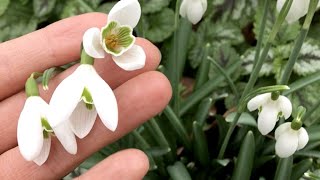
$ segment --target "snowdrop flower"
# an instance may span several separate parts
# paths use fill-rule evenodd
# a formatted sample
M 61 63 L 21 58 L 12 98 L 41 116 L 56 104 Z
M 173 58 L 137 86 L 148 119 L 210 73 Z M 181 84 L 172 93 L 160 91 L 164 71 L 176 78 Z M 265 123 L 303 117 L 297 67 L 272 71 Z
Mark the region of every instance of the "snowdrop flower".
M 286 17 L 286 20 L 289 24 L 297 21 L 302 17 L 306 15 L 308 11 L 310 0 L 293 0 L 292 4 L 288 13 Z M 287 0 L 277 0 L 277 4 L 276 6 L 279 13 L 280 11 L 284 5 L 286 1 Z M 320 2 L 317 6 L 318 7 L 320 6 Z
M 307 131 L 302 127 L 298 130 L 296 130 L 292 129 L 290 121 L 281 125 L 276 129 L 275 134 L 276 143 L 275 147 L 276 153 L 280 158 L 286 158 L 292 155 L 296 151 L 301 149 L 305 147 L 309 140 L 309 137 Z
M 111 54 L 114 61 L 118 66 L 125 70 L 130 71 L 142 68 L 144 67 L 146 59 L 145 53 L 142 47 L 135 45 L 135 38 L 132 34 L 133 28 L 137 25 L 141 15 L 141 10 L 139 2 L 136 0 L 120 0 L 111 10 L 108 16 L 108 21 L 107 25 L 100 30 L 99 28 L 95 27 L 88 29 L 85 33 L 83 37 L 83 45 L 84 49 L 89 56 L 96 58 L 104 58 L 106 53 Z
M 58 120 L 52 125 L 54 127 L 64 122 L 68 122 L 73 132 L 80 138 L 84 138 L 89 133 L 93 126 L 98 113 L 101 120 L 106 127 L 112 131 L 115 131 L 118 123 L 118 111 L 116 98 L 112 90 L 109 86 L 98 74 L 93 66 L 93 58 L 89 57 L 83 50 L 81 60 L 81 65 L 76 69 L 74 73 L 69 76 L 61 82 L 54 92 L 51 99 L 50 104 L 55 110 L 59 116 Z
M 284 116 L 285 119 L 289 118 L 292 112 L 292 105 L 290 101 L 287 97 L 281 95 L 275 100 L 271 97 L 271 93 L 266 93 L 257 96 L 253 98 L 248 102 L 247 107 L 249 111 L 253 111 L 257 109 L 259 109 L 258 125 L 258 128 L 261 133 L 261 134 L 265 135 L 272 131 L 274 127 L 280 116 Z
M 188 19 L 191 23 L 196 24 L 200 21 L 205 12 L 207 8 L 207 0 L 183 0 L 180 7 L 180 15 L 183 17 Z
M 19 148 L 22 155 L 25 159 L 29 161 L 33 161 L 40 166 L 46 161 L 49 155 L 51 143 L 51 134 L 54 134 L 59 140 L 67 151 L 72 154 L 76 154 L 77 150 L 76 140 L 74 135 L 68 125 L 63 123 L 53 129 L 50 125 L 50 123 L 55 120 L 55 114 L 51 110 L 49 106 L 39 95 L 37 84 L 35 80 L 32 75 L 27 81 L 26 86 L 26 92 L 28 97 L 26 101 L 23 109 L 21 113 L 18 121 L 17 134 L 17 139 Z

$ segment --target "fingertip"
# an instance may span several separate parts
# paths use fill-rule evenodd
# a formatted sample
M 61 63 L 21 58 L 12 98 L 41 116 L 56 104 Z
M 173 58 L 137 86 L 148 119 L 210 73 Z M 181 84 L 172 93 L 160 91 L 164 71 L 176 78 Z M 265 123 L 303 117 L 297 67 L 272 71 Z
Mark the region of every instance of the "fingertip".
M 146 69 L 150 69 L 154 70 L 155 69 L 159 66 L 161 59 L 161 53 L 159 49 L 153 44 L 148 40 L 143 38 L 137 38 L 136 40 L 136 44 L 142 47 L 143 47 L 144 50 L 146 54 L 146 59 L 147 59 L 145 67 Z

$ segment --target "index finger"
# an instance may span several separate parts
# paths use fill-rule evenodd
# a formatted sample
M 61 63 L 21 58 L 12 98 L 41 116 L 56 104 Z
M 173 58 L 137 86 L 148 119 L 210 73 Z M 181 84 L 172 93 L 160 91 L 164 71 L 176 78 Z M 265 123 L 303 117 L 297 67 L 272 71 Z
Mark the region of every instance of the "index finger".
M 54 66 L 60 66 L 79 59 L 80 55 L 80 47 L 82 40 L 83 33 L 90 27 L 102 27 L 107 21 L 107 15 L 102 13 L 90 13 L 73 17 L 51 24 L 47 27 L 10 41 L 0 44 L 0 87 L 2 87 L 0 94 L 0 101 L 22 89 L 27 78 L 32 72 L 39 71 L 44 71 L 44 70 Z

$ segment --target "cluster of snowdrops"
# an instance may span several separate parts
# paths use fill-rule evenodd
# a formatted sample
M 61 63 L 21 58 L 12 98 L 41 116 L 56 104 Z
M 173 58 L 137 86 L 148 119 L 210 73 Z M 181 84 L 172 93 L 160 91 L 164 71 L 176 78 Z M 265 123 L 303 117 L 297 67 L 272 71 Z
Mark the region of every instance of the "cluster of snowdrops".
M 146 59 L 146 55 L 141 47 L 135 44 L 135 38 L 133 35 L 133 29 L 139 21 L 141 14 L 141 8 L 138 0 L 121 0 L 114 5 L 108 15 L 108 23 L 101 29 L 94 27 L 87 30 L 83 36 L 83 46 L 80 65 L 71 75 L 61 82 L 54 92 L 49 104 L 44 101 L 40 96 L 36 79 L 41 74 L 37 73 L 33 73 L 28 79 L 26 83 L 26 94 L 28 98 L 22 111 L 18 123 L 17 135 L 19 148 L 21 153 L 26 160 L 35 162 L 36 164 L 41 165 L 46 161 L 49 155 L 51 143 L 51 136 L 54 134 L 69 154 L 76 154 L 77 150 L 77 145 L 75 136 L 83 138 L 89 134 L 98 115 L 105 126 L 112 131 L 116 130 L 118 122 L 118 111 L 116 98 L 112 90 L 109 86 L 98 74 L 93 67 L 94 59 L 102 59 L 107 55 L 111 55 L 113 60 L 118 66 L 127 71 L 133 71 L 144 67 Z M 291 116 L 292 110 L 292 105 L 289 99 L 281 95 L 277 92 L 260 94 L 250 100 L 247 105 L 249 111 L 259 110 L 258 125 L 258 129 L 263 135 L 267 135 L 275 128 L 276 124 L 280 117 L 287 119 Z M 301 120 L 306 109 L 300 107 L 292 123 L 289 122 L 281 124 L 275 131 L 276 145 L 276 153 L 279 157 L 283 158 L 291 156 L 295 151 L 305 147 L 309 139 L 306 131 L 302 126 Z M 207 8 L 207 0 L 183 0 L 180 7 L 180 15 L 186 18 L 194 24 L 199 23 Z M 302 1 L 294 0 L 286 18 L 287 22 L 291 23 L 296 21 L 307 13 L 309 1 Z M 284 6 L 285 0 L 277 0 L 277 9 L 280 10 Z M 47 90 L 48 86 L 42 87 Z

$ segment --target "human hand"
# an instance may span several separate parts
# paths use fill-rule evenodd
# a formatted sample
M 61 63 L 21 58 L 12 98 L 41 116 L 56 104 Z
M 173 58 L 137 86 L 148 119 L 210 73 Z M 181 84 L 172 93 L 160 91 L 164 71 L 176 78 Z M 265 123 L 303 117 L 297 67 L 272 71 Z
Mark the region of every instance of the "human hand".
M 17 121 L 26 99 L 24 92 L 18 92 L 23 90 L 25 81 L 33 71 L 41 72 L 48 68 L 55 66 L 60 66 L 79 59 L 81 42 L 83 34 L 89 27 L 100 27 L 106 24 L 107 18 L 105 14 L 91 13 L 60 21 L 40 30 L 17 39 L 0 44 L 0 112 L 1 116 L 0 127 L 0 179 L 21 179 L 27 177 L 33 179 L 55 179 L 62 178 L 93 153 L 129 132 L 148 119 L 161 111 L 167 104 L 171 96 L 171 88 L 167 79 L 160 73 L 153 71 L 158 65 L 160 60 L 160 54 L 157 48 L 148 41 L 137 37 L 136 43 L 143 47 L 147 57 L 145 68 L 132 72 L 128 72 L 121 69 L 108 56 L 103 60 L 96 61 L 95 68 L 102 78 L 113 88 L 118 102 L 119 112 L 119 122 L 117 130 L 113 132 L 106 129 L 101 121 L 97 121 L 89 135 L 85 138 L 78 141 L 78 151 L 76 155 L 71 155 L 67 153 L 59 142 L 54 138 L 48 160 L 41 167 L 32 162 L 25 161 L 19 152 L 16 135 Z M 85 174 L 81 178 L 122 179 L 141 179 L 145 174 L 148 168 L 148 162 L 145 155 L 137 150 L 126 150 L 114 154 L 97 165 Z M 45 92 L 41 91 L 41 96 L 48 102 L 55 88 L 62 80 L 73 72 L 76 66 L 54 77 L 49 84 L 49 90 Z

